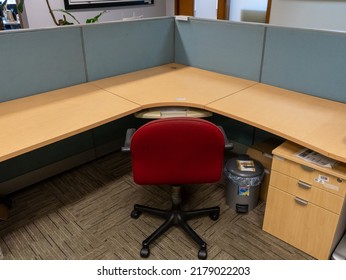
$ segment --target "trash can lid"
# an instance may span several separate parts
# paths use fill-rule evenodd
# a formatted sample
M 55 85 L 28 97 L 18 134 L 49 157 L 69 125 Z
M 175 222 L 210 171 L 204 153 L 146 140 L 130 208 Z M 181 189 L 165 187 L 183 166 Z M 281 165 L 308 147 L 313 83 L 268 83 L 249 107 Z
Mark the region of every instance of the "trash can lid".
M 264 168 L 262 164 L 256 160 L 255 160 L 244 154 L 245 155 L 240 155 L 232 158 L 227 161 L 225 167 L 225 172 L 230 173 L 231 175 L 245 178 L 249 178 L 253 177 L 262 176 L 264 172 Z

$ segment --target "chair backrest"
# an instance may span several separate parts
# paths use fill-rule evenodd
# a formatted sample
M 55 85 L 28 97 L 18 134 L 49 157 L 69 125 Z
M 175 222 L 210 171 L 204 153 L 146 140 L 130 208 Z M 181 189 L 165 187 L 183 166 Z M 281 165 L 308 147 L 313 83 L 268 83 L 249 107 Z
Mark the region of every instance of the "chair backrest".
M 132 138 L 130 147 L 132 156 L 133 176 L 135 182 L 142 185 L 151 184 L 168 184 L 173 185 L 206 183 L 217 182 L 221 178 L 223 166 L 224 147 L 225 143 L 223 134 L 217 126 L 208 121 L 202 119 L 185 117 L 177 117 L 175 118 L 165 118 L 152 121 L 139 128 L 134 134 Z

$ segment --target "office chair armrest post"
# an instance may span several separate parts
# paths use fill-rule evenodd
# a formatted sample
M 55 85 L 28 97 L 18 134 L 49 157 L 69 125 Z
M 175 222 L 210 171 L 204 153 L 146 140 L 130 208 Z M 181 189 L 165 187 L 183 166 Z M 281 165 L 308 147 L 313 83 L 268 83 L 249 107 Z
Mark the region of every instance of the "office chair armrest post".
M 225 145 L 225 149 L 229 150 L 233 149 L 234 146 L 233 143 L 231 143 L 228 139 L 226 134 L 222 126 L 218 126 L 218 127 L 221 131 L 224 137 Z
M 135 128 L 129 128 L 128 130 L 127 128 L 126 135 L 124 145 L 121 149 L 122 152 L 130 152 L 130 146 L 132 137 L 136 130 Z

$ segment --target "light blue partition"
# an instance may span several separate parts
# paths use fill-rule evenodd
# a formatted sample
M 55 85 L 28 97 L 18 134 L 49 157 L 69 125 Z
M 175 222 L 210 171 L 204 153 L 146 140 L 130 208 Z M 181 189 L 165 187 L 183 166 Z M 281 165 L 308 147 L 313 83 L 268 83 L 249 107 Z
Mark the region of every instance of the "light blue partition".
M 116 22 L 112 23 L 88 25 L 83 27 L 83 33 L 88 79 L 90 81 L 102 78 L 121 74 L 173 62 L 174 60 L 174 18 L 166 18 L 145 19 L 141 20 Z
M 0 32 L 0 50 L 1 56 L 0 79 L 1 84 L 0 97 L 0 102 L 27 96 L 68 86 L 81 83 L 86 81 L 84 62 L 82 48 L 81 32 L 80 28 L 74 27 L 61 27 L 52 29 L 38 30 L 8 31 Z
M 175 62 L 184 64 L 204 69 L 248 79 L 252 80 L 259 81 L 261 67 L 265 29 L 264 25 L 240 23 L 224 21 L 218 21 L 190 18 L 186 21 L 176 20 L 175 55 Z
M 267 29 L 265 49 L 261 82 L 272 85 L 304 93 L 320 97 L 337 101 L 346 102 L 346 33 L 278 27 L 272 27 L 268 26 Z

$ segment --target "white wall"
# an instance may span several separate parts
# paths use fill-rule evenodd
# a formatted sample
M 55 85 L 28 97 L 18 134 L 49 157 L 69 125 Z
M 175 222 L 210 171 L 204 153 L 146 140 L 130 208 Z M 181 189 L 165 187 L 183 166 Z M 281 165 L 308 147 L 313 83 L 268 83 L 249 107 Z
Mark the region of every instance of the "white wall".
M 166 15 L 169 16 L 174 16 L 175 14 L 175 0 L 166 0 Z
M 346 31 L 346 0 L 325 0 L 327 1 L 319 0 L 272 0 L 272 5 L 270 19 L 270 24 L 282 26 L 297 27 L 338 30 Z
M 261 11 L 265 12 L 267 7 L 267 0 L 230 0 L 230 20 L 235 21 L 240 21 L 241 19 L 241 11 L 244 10 L 250 10 Z
M 197 17 L 213 19 L 217 19 L 217 9 L 218 1 L 216 0 L 194 0 L 194 16 Z
M 112 8 L 99 8 L 95 10 L 82 10 L 70 11 L 81 23 L 85 23 L 85 19 L 94 17 L 102 11 L 107 10 L 108 12 L 102 15 L 99 20 L 101 22 L 119 20 L 126 18 L 143 16 L 144 18 L 149 17 L 154 17 L 165 16 L 167 12 L 166 9 L 166 0 L 155 0 L 154 5 L 146 6 L 136 6 Z M 24 27 L 35 28 L 50 27 L 55 26 L 49 13 L 45 0 L 25 0 L 25 9 L 27 20 L 27 26 Z M 54 9 L 64 9 L 64 0 L 50 0 L 51 8 Z M 55 12 L 57 19 L 62 18 L 62 14 L 58 12 Z M 68 19 L 70 21 L 69 16 Z

